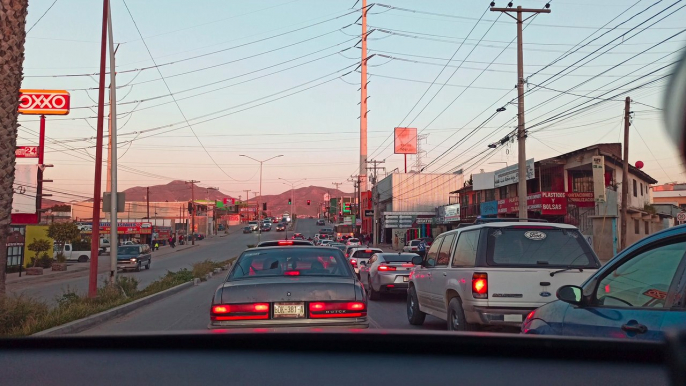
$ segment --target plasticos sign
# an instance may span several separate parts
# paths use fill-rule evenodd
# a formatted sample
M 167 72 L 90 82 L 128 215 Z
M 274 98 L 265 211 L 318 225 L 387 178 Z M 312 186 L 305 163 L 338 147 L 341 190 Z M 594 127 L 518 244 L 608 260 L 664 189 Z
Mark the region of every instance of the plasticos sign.
M 539 212 L 543 215 L 563 215 L 567 214 L 567 197 L 565 192 L 539 192 L 527 196 L 527 210 L 534 212 Z M 500 200 L 498 200 L 497 211 L 500 214 L 518 213 L 518 198 L 514 197 Z

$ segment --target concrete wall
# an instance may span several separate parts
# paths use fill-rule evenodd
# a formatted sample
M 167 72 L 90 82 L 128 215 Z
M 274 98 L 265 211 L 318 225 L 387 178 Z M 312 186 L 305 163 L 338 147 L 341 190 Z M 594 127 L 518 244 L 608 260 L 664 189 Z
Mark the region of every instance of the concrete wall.
M 613 256 L 613 220 L 617 223 L 617 227 L 615 235 L 619 233 L 619 218 L 615 217 L 596 217 L 592 219 L 593 239 L 593 249 L 603 264 L 610 260 Z

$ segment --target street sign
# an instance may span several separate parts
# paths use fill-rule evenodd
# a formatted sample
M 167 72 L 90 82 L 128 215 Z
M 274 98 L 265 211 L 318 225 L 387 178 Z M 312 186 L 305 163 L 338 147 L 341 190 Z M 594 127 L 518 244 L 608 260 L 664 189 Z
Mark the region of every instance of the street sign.
M 65 90 L 44 90 L 22 89 L 20 91 L 18 111 L 20 114 L 37 115 L 68 115 L 70 107 L 70 94 Z
M 364 212 L 364 217 L 373 217 L 374 215 L 374 210 L 372 209 L 365 209 Z
M 18 158 L 38 158 L 38 151 L 39 147 L 37 146 L 17 146 L 15 152 L 15 157 Z

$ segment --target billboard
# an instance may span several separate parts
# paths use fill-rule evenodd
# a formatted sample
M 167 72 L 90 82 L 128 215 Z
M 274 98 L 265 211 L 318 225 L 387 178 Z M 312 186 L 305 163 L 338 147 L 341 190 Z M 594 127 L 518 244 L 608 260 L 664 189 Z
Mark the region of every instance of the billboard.
M 494 187 L 499 187 L 514 184 L 519 182 L 518 164 L 514 164 L 498 170 L 494 171 Z M 535 175 L 534 164 L 534 158 L 526 160 L 526 169 L 527 173 L 526 180 L 534 179 Z
M 18 213 L 31 214 L 37 213 L 37 201 L 36 197 L 38 172 L 38 165 L 15 165 L 15 177 L 13 189 L 12 214 Z
M 22 89 L 20 91 L 18 111 L 20 114 L 37 115 L 68 115 L 70 107 L 70 94 L 65 90 L 44 90 Z
M 152 234 L 153 225 L 149 222 L 117 222 L 117 233 L 120 234 L 132 235 L 137 234 Z M 92 232 L 92 223 L 85 222 L 80 224 L 81 233 L 87 234 Z M 99 228 L 101 233 L 110 234 L 111 222 L 101 222 Z
M 406 128 L 396 127 L 394 133 L 394 154 L 417 154 L 417 128 Z
M 444 207 L 444 221 L 447 222 L 460 221 L 460 205 L 458 204 L 454 204 L 452 205 L 448 205 Z

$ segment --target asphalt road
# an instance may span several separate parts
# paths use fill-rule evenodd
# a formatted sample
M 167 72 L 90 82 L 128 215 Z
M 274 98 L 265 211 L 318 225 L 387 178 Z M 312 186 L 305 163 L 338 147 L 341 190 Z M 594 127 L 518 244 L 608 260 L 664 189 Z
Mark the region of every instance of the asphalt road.
M 163 275 L 168 271 L 174 271 L 184 268 L 190 269 L 193 263 L 206 260 L 221 261 L 237 256 L 244 250 L 248 244 L 257 244 L 257 233 L 243 234 L 239 228 L 235 228 L 230 235 L 222 237 L 218 236 L 197 241 L 195 246 L 156 257 L 157 252 L 153 252 L 151 269 L 138 272 L 120 272 L 121 275 L 133 277 L 139 281 L 139 288 L 143 288 Z M 37 281 L 28 281 L 10 286 L 9 291 L 15 294 L 22 294 L 43 300 L 52 305 L 56 298 L 69 291 L 85 294 L 88 288 L 88 275 L 81 271 L 78 276 L 70 275 L 66 278 L 58 277 Z M 109 275 L 109 256 L 100 256 L 98 281 L 99 285 L 103 284 Z M 262 233 L 261 240 L 271 240 L 285 237 L 285 233 L 273 231 Z M 159 252 L 166 248 L 171 248 L 167 246 L 161 248 Z M 90 263 L 77 263 L 82 266 Z
M 213 277 L 208 281 L 184 291 L 141 308 L 127 315 L 112 320 L 81 333 L 83 335 L 98 335 L 205 330 L 209 322 L 209 306 L 216 287 L 223 281 L 225 273 Z M 370 328 L 397 329 L 421 329 L 444 330 L 446 323 L 436 318 L 428 316 L 423 326 L 411 326 L 407 321 L 405 295 L 388 295 L 380 300 L 369 302 Z M 174 257 L 174 261 L 190 259 L 197 261 L 208 259 L 220 259 L 238 255 L 255 235 L 234 234 L 206 247 L 188 251 L 192 256 L 178 258 Z M 312 237 L 319 229 L 314 219 L 299 219 L 297 225 L 296 231 Z M 282 238 L 285 234 L 273 232 L 263 236 L 270 239 Z

